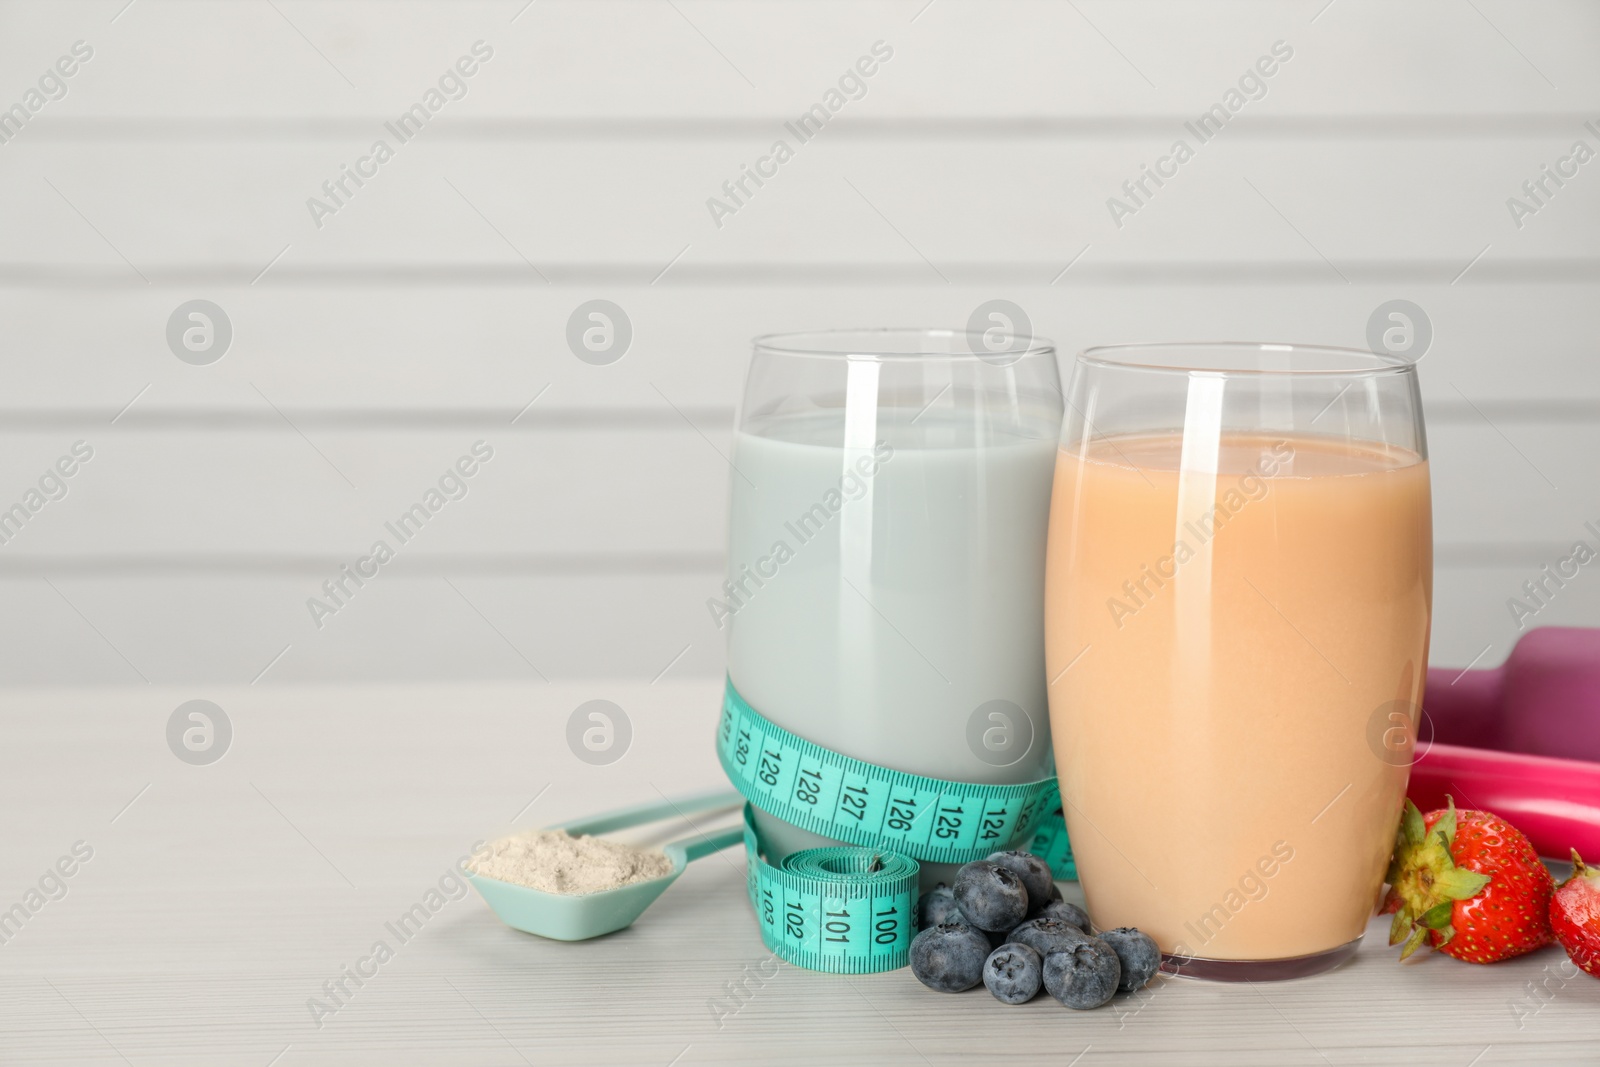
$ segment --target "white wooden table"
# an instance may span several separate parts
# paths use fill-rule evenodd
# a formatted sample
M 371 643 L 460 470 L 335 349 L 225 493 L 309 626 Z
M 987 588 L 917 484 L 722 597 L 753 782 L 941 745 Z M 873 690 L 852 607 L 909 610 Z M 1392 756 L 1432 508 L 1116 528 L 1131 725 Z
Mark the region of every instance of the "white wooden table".
M 743 858 L 736 849 L 697 862 L 634 928 L 588 944 L 553 943 L 503 928 L 475 894 L 446 903 L 404 944 L 385 925 L 418 902 L 474 840 L 618 804 L 713 787 L 721 781 L 710 743 L 718 686 L 710 680 L 641 684 L 217 689 L 201 693 L 159 687 L 10 690 L 0 760 L 0 910 L 12 907 L 79 840 L 94 853 L 0 948 L 0 1059 L 7 1063 L 304 1064 L 978 1064 L 1016 1053 L 1015 1062 L 1257 1064 L 1593 1064 L 1600 1055 L 1600 981 L 1564 969 L 1558 948 L 1491 968 L 1430 956 L 1400 966 L 1375 920 L 1354 962 L 1328 977 L 1250 987 L 1159 979 L 1143 996 L 1091 1013 L 1068 1012 L 1047 999 L 1012 1009 L 980 991 L 951 997 L 924 990 L 906 971 L 847 979 L 770 964 L 744 897 Z M 572 709 L 593 697 L 614 700 L 631 716 L 632 748 L 614 765 L 589 767 L 567 750 L 564 727 Z M 227 755 L 209 767 L 183 764 L 166 746 L 165 727 L 173 708 L 200 697 L 224 707 L 235 731 Z M 306 1003 L 382 938 L 395 953 L 318 1028 Z

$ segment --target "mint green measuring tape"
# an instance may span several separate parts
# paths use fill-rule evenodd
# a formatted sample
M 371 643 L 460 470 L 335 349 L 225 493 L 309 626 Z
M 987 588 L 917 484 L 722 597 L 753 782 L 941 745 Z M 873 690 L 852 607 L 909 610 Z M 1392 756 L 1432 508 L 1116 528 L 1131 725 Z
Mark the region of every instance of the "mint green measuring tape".
M 961 864 L 1025 843 L 1030 851 L 1046 859 L 1058 879 L 1077 876 L 1059 807 L 1056 778 L 1005 786 L 963 783 L 909 774 L 848 757 L 794 735 L 764 718 L 743 699 L 728 679 L 716 744 L 723 769 L 746 799 L 745 836 L 749 890 L 765 943 L 780 958 L 808 969 L 837 973 L 871 973 L 905 967 L 914 930 L 920 861 Z M 765 858 L 755 827 L 751 805 L 790 824 L 850 844 L 795 852 L 774 865 Z

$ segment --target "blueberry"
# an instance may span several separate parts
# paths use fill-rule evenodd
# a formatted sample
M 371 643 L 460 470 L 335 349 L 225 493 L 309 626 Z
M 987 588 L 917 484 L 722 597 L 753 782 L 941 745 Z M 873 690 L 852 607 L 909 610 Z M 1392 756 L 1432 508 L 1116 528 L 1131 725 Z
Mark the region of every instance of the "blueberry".
M 1038 993 L 1042 983 L 1042 964 L 1039 954 L 1032 948 L 1024 944 L 1008 943 L 995 949 L 986 960 L 983 970 L 983 983 L 998 1000 L 1008 1004 L 1026 1003 Z
M 941 882 L 921 896 L 917 907 L 918 929 L 925 929 L 950 921 L 962 921 L 955 903 L 953 892 L 947 884 Z
M 1054 918 L 1041 917 L 1024 922 L 1008 934 L 1010 941 L 1031 946 L 1043 957 L 1054 951 L 1067 949 L 1087 939 L 1087 935 L 1078 928 Z
M 1042 971 L 1044 984 L 1048 992 L 1066 1007 L 1077 1009 L 1091 1009 L 1104 1005 L 1117 991 L 1122 972 L 1117 954 L 1107 943 L 1097 938 L 1087 938 L 1068 949 L 1052 952 L 1045 957 Z
M 1054 918 L 1077 927 L 1086 933 L 1091 929 L 1089 916 L 1082 908 L 1075 904 L 1058 899 L 1047 905 L 1040 913 L 1040 917 Z
M 986 931 L 978 928 L 971 923 L 960 913 L 959 909 L 953 909 L 944 923 L 968 927 L 985 938 L 991 951 L 1008 941 L 1008 933 L 1004 931 Z
M 1050 900 L 1054 884 L 1052 874 L 1048 865 L 1044 860 L 1026 851 L 1013 850 L 992 853 L 987 860 L 1012 870 L 1023 881 L 1028 897 L 1028 915 L 1037 915 Z
M 1161 953 L 1155 941 L 1146 934 L 1134 928 L 1123 927 L 1104 932 L 1098 936 L 1115 951 L 1121 966 L 1120 991 L 1127 992 L 1138 990 L 1148 983 L 1160 967 Z
M 982 982 L 985 962 L 991 950 L 987 939 L 982 932 L 962 923 L 944 923 L 925 929 L 916 936 L 910 947 L 910 965 L 913 975 L 925 986 L 940 992 L 960 992 L 971 988 Z
M 1026 915 L 1028 904 L 1027 890 L 1016 873 L 994 862 L 980 860 L 964 865 L 957 873 L 954 889 L 954 897 L 961 914 L 974 926 L 987 931 L 1006 931 L 1018 924 Z

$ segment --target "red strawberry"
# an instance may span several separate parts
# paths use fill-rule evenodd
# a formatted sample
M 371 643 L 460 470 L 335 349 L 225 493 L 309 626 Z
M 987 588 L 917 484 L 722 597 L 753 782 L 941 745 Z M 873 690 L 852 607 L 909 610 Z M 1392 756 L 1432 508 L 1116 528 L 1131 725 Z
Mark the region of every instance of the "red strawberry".
M 1447 795 L 1447 809 L 1430 812 L 1425 818 L 1408 798 L 1402 815 L 1395 852 L 1386 879 L 1391 886 L 1383 912 L 1395 912 L 1389 944 L 1405 943 L 1401 958 L 1408 958 L 1425 939 L 1443 953 L 1468 962 L 1491 963 L 1521 955 L 1549 944 L 1554 938 L 1550 922 L 1550 903 L 1554 880 L 1522 833 L 1492 813 L 1469 810 L 1458 812 Z
M 1550 919 L 1555 937 L 1576 965 L 1593 976 L 1600 978 L 1600 872 L 1586 867 L 1574 849 L 1572 855 L 1574 873 L 1555 889 L 1550 906 Z

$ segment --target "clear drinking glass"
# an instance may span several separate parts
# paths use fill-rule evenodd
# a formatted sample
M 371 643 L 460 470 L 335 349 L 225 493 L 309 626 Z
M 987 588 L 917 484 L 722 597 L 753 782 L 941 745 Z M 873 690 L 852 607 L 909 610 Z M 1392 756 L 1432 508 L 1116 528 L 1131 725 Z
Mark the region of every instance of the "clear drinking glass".
M 1395 836 L 1411 759 L 1411 747 L 1392 745 L 1397 715 L 1416 728 L 1427 665 L 1432 576 L 1430 484 L 1416 367 L 1363 352 L 1294 345 L 1229 343 L 1121 346 L 1088 350 L 1075 361 L 1056 471 L 1048 556 L 1046 630 L 1052 725 L 1068 829 L 1091 916 L 1098 927 L 1136 926 L 1156 938 L 1172 970 L 1199 977 L 1254 980 L 1298 976 L 1332 968 L 1352 953 L 1372 915 Z
M 711 613 L 727 631 L 729 678 L 754 709 L 790 732 L 849 756 L 910 773 L 978 783 L 1026 782 L 1048 776 L 1050 759 L 1042 629 L 1045 549 L 1050 491 L 1063 406 L 1054 348 L 1034 338 L 997 339 L 958 331 L 897 329 L 772 336 L 756 340 L 732 451 L 729 572 Z M 770 859 L 830 842 L 756 812 Z

